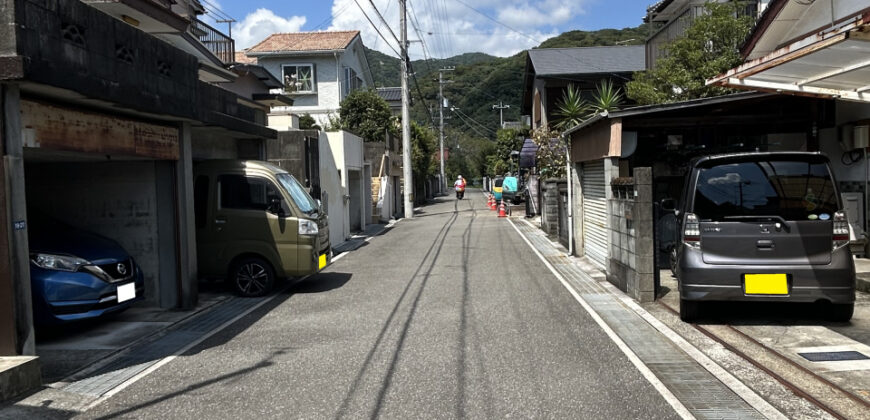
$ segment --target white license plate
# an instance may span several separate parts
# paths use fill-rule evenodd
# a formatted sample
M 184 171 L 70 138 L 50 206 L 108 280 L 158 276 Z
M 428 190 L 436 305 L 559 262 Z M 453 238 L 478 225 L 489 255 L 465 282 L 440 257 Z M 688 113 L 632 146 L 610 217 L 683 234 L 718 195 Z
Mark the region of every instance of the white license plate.
M 136 296 L 135 283 L 129 283 L 127 284 L 121 285 L 117 287 L 117 298 L 119 303 L 127 301 L 135 298 Z

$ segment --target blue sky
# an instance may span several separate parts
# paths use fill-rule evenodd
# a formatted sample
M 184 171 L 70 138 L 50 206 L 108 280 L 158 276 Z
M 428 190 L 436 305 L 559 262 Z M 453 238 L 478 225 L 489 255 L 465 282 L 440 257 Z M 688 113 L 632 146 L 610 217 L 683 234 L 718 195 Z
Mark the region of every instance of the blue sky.
M 411 58 L 421 58 L 425 55 L 437 57 L 451 56 L 467 52 L 482 52 L 499 56 L 507 56 L 537 45 L 542 41 L 565 31 L 631 27 L 641 24 L 646 8 L 656 0 L 408 0 L 412 23 L 409 27 L 409 38 L 413 40 L 423 38 L 424 44 L 412 43 Z M 398 35 L 398 0 L 200 0 L 211 12 L 208 16 L 219 17 L 219 10 L 238 21 L 233 24 L 232 32 L 239 48 L 249 47 L 272 33 L 323 30 L 361 30 L 365 45 L 395 56 L 396 42 L 387 42 L 380 38 L 363 13 L 370 17 L 388 39 L 392 37 L 384 24 L 379 21 L 372 4 L 384 15 L 392 30 Z M 214 23 L 217 28 L 226 31 L 227 23 Z

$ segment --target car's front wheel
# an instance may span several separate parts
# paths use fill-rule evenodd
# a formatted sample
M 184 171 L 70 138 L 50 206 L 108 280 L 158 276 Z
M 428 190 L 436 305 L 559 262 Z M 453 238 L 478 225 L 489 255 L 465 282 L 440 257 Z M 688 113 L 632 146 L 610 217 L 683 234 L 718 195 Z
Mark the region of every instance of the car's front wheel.
M 263 296 L 271 290 L 274 283 L 275 276 L 274 271 L 269 263 L 263 259 L 258 257 L 249 257 L 238 260 L 234 265 L 230 272 L 231 279 L 234 291 L 239 295 L 245 297 L 254 297 Z
M 696 301 L 691 301 L 683 299 L 680 299 L 680 317 L 682 321 L 687 322 L 693 322 L 699 317 L 700 313 L 700 303 Z
M 828 319 L 832 321 L 839 322 L 845 322 L 849 321 L 852 317 L 854 312 L 854 302 L 849 304 L 832 304 L 828 310 Z

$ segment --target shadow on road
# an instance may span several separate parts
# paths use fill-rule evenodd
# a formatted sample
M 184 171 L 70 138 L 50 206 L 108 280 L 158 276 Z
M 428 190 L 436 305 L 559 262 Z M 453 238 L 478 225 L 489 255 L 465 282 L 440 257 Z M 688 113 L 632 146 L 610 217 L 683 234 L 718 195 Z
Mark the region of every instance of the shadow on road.
M 422 273 L 422 278 L 413 301 L 407 318 L 403 321 L 400 334 L 388 368 L 377 397 L 376 405 L 370 417 L 377 418 L 382 410 L 385 397 L 391 386 L 396 366 L 411 324 L 427 282 L 444 245 L 448 233 L 457 219 L 457 212 L 453 211 L 450 216 L 444 223 L 414 272 L 410 277 L 405 287 L 383 325 L 381 330 L 366 357 L 336 414 L 337 420 L 356 413 L 350 413 L 351 404 L 359 389 L 366 374 L 372 366 L 374 355 L 381 346 L 391 325 L 416 279 Z
M 323 273 L 295 284 L 288 290 L 294 294 L 300 294 L 321 293 L 337 289 L 345 285 L 352 277 L 352 273 L 341 273 L 332 272 L 328 273 Z

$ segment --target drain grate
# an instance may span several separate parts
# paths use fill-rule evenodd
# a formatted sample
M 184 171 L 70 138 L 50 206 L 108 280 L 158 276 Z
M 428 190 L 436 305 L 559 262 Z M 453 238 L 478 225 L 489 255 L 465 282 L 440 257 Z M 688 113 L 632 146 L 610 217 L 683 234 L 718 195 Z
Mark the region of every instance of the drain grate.
M 818 352 L 798 353 L 799 355 L 812 362 L 843 361 L 866 360 L 870 359 L 870 358 L 862 353 L 855 351 L 834 351 L 832 352 Z

